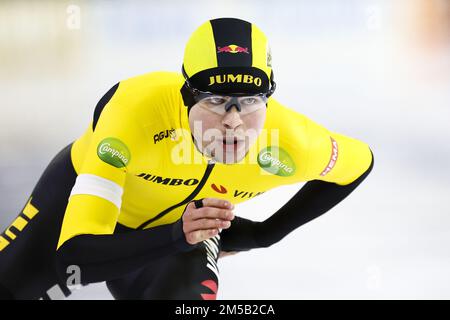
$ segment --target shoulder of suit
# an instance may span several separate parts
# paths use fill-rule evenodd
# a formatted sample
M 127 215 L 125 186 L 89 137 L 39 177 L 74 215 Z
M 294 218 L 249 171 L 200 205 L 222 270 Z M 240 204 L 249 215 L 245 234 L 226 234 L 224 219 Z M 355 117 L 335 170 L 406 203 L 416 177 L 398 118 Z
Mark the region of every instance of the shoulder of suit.
M 133 97 L 142 99 L 149 96 L 166 95 L 166 94 L 179 95 L 179 91 L 184 83 L 183 77 L 180 73 L 159 71 L 157 72 L 151 72 L 133 77 L 120 81 L 116 95 L 124 96 L 125 99 L 132 99 Z

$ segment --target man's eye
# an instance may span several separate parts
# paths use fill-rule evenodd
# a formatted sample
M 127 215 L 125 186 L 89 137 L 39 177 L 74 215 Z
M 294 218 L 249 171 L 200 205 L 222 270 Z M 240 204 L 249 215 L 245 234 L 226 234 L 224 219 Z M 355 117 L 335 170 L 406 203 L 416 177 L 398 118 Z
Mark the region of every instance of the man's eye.
M 224 103 L 225 103 L 225 99 L 218 97 L 211 97 L 207 99 L 207 102 L 213 105 L 220 105 Z
M 248 97 L 250 98 L 245 98 L 240 102 L 247 105 L 251 105 L 256 103 L 257 101 L 257 99 L 253 98 L 252 98 Z

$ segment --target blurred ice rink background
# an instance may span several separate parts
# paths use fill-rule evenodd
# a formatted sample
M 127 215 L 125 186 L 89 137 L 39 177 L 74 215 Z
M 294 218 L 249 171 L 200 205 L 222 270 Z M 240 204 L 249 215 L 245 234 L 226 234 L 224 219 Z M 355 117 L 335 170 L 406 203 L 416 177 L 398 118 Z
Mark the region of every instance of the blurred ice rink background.
M 271 43 L 278 100 L 330 129 L 368 142 L 375 154 L 375 167 L 371 175 L 351 196 L 325 215 L 299 229 L 271 248 L 227 257 L 220 261 L 221 277 L 218 299 L 450 299 L 450 143 L 450 0 L 251 1 L 15 1 L 0 1 L 0 228 L 5 228 L 21 210 L 44 168 L 57 151 L 79 136 L 90 122 L 96 101 L 114 84 L 122 79 L 155 70 L 180 71 L 185 42 L 196 27 L 210 18 L 232 16 L 255 22 L 267 35 Z M 236 213 L 255 220 L 265 219 L 286 202 L 302 185 L 296 185 L 278 189 L 239 206 Z M 78 290 L 70 299 L 111 299 L 110 294 L 102 283 Z

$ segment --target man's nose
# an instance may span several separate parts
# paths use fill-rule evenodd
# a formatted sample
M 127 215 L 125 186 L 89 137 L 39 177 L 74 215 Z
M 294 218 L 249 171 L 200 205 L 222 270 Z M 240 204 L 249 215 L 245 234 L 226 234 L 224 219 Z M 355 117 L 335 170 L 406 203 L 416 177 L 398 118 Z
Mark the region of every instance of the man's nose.
M 226 112 L 222 120 L 222 124 L 228 129 L 234 129 L 238 127 L 243 124 L 240 114 L 237 109 L 236 106 L 232 106 L 230 110 Z

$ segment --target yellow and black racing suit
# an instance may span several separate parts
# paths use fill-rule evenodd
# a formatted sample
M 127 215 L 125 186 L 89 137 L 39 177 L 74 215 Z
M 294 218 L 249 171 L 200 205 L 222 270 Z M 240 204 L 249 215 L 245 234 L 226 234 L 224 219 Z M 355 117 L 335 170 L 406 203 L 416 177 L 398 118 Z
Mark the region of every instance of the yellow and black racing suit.
M 216 263 L 219 250 L 238 251 L 270 246 L 301 225 L 326 212 L 352 192 L 373 168 L 373 156 L 368 144 L 329 130 L 271 98 L 268 102 L 264 129 L 243 160 L 235 164 L 216 163 L 198 151 L 193 142 L 188 120 L 188 114 L 180 93 L 184 80 L 179 73 L 155 72 L 122 81 L 112 87 L 96 105 L 92 122 L 82 136 L 62 150 L 51 162 L 41 177 L 21 213 L 0 236 L 0 297 L 21 299 L 50 298 L 58 294 L 70 294 L 67 287 L 68 267 L 75 265 L 80 269 L 81 283 L 105 281 L 115 298 L 165 298 L 206 299 L 216 297 L 218 277 Z M 208 197 L 222 198 L 238 204 L 279 186 L 300 182 L 307 182 L 292 199 L 265 221 L 257 222 L 238 217 L 232 222 L 232 226 L 214 238 L 192 247 L 185 240 L 180 219 L 189 201 Z

